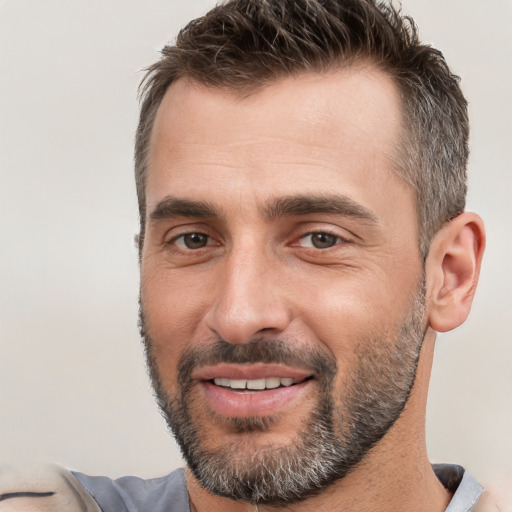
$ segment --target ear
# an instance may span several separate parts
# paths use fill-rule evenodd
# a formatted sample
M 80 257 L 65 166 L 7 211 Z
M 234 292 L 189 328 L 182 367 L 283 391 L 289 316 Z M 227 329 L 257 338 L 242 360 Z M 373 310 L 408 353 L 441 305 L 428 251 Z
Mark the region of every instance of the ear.
M 485 245 L 485 231 L 483 221 L 476 213 L 464 212 L 455 218 L 440 229 L 432 241 L 426 264 L 427 291 L 429 300 L 429 324 L 436 332 L 444 332 L 454 329 L 463 323 L 469 314 L 477 284 Z

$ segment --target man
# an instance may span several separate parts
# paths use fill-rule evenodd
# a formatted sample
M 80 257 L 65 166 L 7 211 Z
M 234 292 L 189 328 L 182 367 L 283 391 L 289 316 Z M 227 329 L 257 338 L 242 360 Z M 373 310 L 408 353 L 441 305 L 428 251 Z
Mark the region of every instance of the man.
M 430 465 L 425 446 L 425 407 L 436 332 L 450 331 L 466 320 L 476 287 L 485 241 L 482 220 L 465 210 L 468 123 L 465 100 L 441 53 L 419 42 L 414 26 L 390 7 L 367 0 L 232 0 L 190 23 L 150 69 L 142 88 L 142 107 L 136 143 L 136 176 L 140 211 L 141 329 L 157 400 L 183 452 L 187 467 L 160 479 L 145 481 L 130 476 L 116 481 L 57 470 L 53 482 L 28 490 L 4 486 L 0 499 L 12 507 L 65 498 L 91 510 L 212 511 L 286 510 L 295 511 L 474 511 L 483 489 L 461 466 Z

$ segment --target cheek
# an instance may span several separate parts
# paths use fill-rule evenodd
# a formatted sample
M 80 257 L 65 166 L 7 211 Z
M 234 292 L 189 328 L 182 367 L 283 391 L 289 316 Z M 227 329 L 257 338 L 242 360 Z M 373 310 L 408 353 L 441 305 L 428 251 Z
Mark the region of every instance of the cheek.
M 356 335 L 359 328 L 366 330 L 381 318 L 385 318 L 395 311 L 399 304 L 392 306 L 384 295 L 386 292 L 385 288 L 378 283 L 369 283 L 364 279 L 354 278 L 348 279 L 344 277 L 338 279 L 334 276 L 329 276 L 322 281 L 317 279 L 307 287 L 307 293 L 303 293 L 297 301 L 300 316 L 315 324 L 319 330 L 339 329 L 343 332 L 352 332 Z
M 171 272 L 161 272 L 155 273 L 155 279 L 150 272 L 144 272 L 141 279 L 141 297 L 145 320 L 146 333 L 151 340 L 152 350 L 163 380 L 175 374 L 178 361 L 186 348 L 190 346 L 190 341 L 197 336 L 196 332 L 201 322 L 201 308 L 197 301 L 201 294 L 183 285 L 183 280 L 174 279 Z
M 404 287 L 400 290 L 388 280 L 366 279 L 354 276 L 335 279 L 331 275 L 330 279 L 317 280 L 308 287 L 308 293 L 303 293 L 297 303 L 297 315 L 306 330 L 305 336 L 319 341 L 336 358 L 340 376 L 357 363 L 355 355 L 357 347 L 376 339 L 391 337 L 397 325 L 401 320 L 409 304 L 409 294 Z

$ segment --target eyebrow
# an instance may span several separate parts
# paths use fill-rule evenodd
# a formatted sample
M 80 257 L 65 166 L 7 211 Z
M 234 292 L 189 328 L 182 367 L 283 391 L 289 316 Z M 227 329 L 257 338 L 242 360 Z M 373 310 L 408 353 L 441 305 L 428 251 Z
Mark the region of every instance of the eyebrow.
M 292 216 L 299 216 L 315 214 L 330 214 L 355 218 L 374 223 L 378 223 L 377 217 L 368 209 L 346 196 L 333 194 L 323 195 L 296 195 L 280 197 L 271 200 L 267 203 L 260 206 L 260 210 L 266 220 L 271 221 L 281 217 Z M 171 219 L 177 217 L 184 217 L 206 219 L 219 219 L 225 216 L 212 204 L 205 201 L 195 201 L 173 197 L 165 197 L 155 208 L 150 215 L 151 220 Z
M 167 197 L 159 203 L 151 213 L 149 217 L 153 220 L 170 219 L 177 217 L 191 217 L 205 219 L 219 218 L 220 216 L 215 207 L 209 203 L 204 201 L 194 201 L 172 197 Z
M 374 223 L 378 222 L 377 217 L 367 208 L 363 206 L 346 196 L 334 194 L 324 195 L 301 195 L 287 196 L 275 199 L 263 208 L 265 216 L 269 221 L 279 217 L 288 216 L 296 216 L 314 214 L 332 214 L 347 217 L 351 217 L 367 221 Z

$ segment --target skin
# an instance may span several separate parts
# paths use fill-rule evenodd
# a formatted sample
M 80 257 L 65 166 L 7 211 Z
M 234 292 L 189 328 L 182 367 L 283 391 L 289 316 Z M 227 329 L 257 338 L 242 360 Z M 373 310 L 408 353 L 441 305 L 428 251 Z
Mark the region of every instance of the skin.
M 263 333 L 330 353 L 339 364 L 335 386 L 341 395 L 354 364 L 354 348 L 362 340 L 380 337 L 403 320 L 422 275 L 414 192 L 393 173 L 392 158 L 401 124 L 399 93 L 391 79 L 373 67 L 361 65 L 320 75 L 312 74 L 284 78 L 244 98 L 231 91 L 209 89 L 181 78 L 170 87 L 158 111 L 151 142 L 145 234 L 141 255 L 141 297 L 163 387 L 173 396 L 176 392 L 177 361 L 186 348 L 209 343 L 220 337 L 231 343 L 245 343 Z M 464 213 L 442 229 L 433 241 L 425 269 L 427 289 L 426 333 L 414 386 L 403 414 L 357 468 L 320 494 L 290 506 L 285 510 L 443 511 L 450 498 L 431 470 L 425 447 L 424 431 L 426 399 L 436 331 L 450 330 L 460 324 L 468 314 L 476 284 L 484 242 L 483 224 L 476 214 Z M 245 435 L 245 450 L 288 444 L 311 411 L 316 393 L 314 379 L 298 397 L 274 411 L 272 427 L 264 433 Z M 269 216 L 265 209 L 277 198 L 331 196 L 336 193 L 369 214 L 365 217 L 329 212 Z M 233 431 L 211 413 L 211 405 L 198 382 L 194 395 L 196 420 L 203 430 L 205 446 L 214 447 L 235 441 Z M 188 474 L 190 500 L 197 511 L 254 511 L 253 506 L 210 495 Z M 207 202 L 215 212 L 215 217 L 152 214 L 170 197 L 196 202 Z M 199 249 L 187 249 L 183 235 L 198 232 L 208 235 L 208 245 Z M 334 234 L 335 245 L 321 250 L 313 246 L 311 233 Z M 255 408 L 253 415 L 266 415 Z

